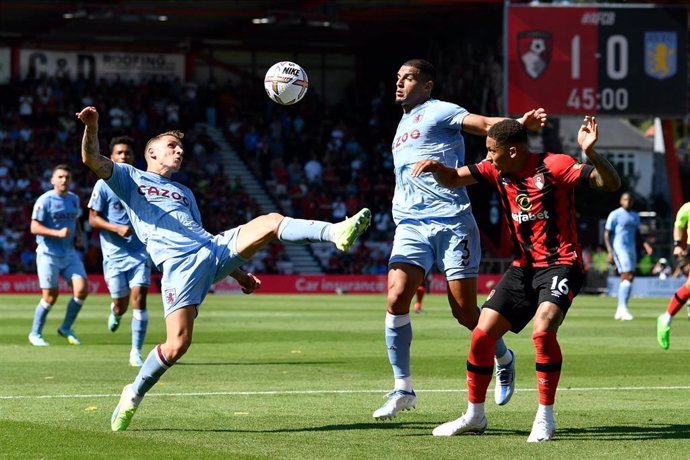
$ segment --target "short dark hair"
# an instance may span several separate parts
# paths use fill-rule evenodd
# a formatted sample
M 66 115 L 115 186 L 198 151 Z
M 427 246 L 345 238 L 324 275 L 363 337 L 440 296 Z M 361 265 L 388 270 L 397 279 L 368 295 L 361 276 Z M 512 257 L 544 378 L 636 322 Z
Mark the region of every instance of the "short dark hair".
M 420 71 L 420 76 L 425 82 L 430 80 L 434 82 L 436 81 L 436 70 L 434 66 L 428 61 L 421 59 L 411 59 L 406 61 L 403 65 L 413 67 Z
M 67 164 L 62 163 L 57 165 L 53 168 L 53 173 L 58 170 L 62 170 L 66 171 L 71 174 L 71 167 Z
M 504 119 L 491 126 L 487 134 L 488 137 L 490 137 L 496 141 L 497 145 L 504 146 L 513 144 L 527 144 L 528 140 L 527 131 L 523 124 L 513 119 Z
M 128 145 L 132 150 L 134 152 L 135 148 L 134 141 L 131 137 L 125 135 L 123 136 L 117 136 L 112 138 L 109 145 L 109 152 L 112 153 L 112 151 L 115 145 L 122 144 Z

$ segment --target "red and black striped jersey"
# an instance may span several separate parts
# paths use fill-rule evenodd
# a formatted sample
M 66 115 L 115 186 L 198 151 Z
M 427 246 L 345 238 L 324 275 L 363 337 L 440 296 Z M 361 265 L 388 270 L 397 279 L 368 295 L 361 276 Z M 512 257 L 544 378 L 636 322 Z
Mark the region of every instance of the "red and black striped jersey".
M 579 162 L 574 158 L 564 154 L 547 153 L 543 154 L 531 154 L 524 168 L 519 173 L 500 175 L 491 162 L 487 160 L 468 166 L 473 177 L 478 181 L 486 181 L 497 187 L 504 212 L 509 222 L 515 257 L 513 265 L 522 267 L 527 266 L 542 268 L 555 264 L 575 265 L 583 267 L 581 249 L 578 241 L 574 205 L 574 187 L 579 183 L 587 186 L 593 167 Z

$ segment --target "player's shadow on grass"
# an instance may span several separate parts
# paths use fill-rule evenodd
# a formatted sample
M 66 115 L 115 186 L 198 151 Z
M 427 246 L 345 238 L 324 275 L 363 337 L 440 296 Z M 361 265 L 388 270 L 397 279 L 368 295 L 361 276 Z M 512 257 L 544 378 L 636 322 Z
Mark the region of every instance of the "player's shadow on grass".
M 651 424 L 636 426 L 602 426 L 583 428 L 559 428 L 556 432 L 556 438 L 564 440 L 611 441 L 632 440 L 630 441 L 668 439 L 690 439 L 690 424 Z
M 431 431 L 442 422 L 389 422 L 374 422 L 343 424 L 336 424 L 295 428 L 256 430 L 233 428 L 222 429 L 218 428 L 197 429 L 189 428 L 152 428 L 134 429 L 129 431 L 143 431 L 147 432 L 158 431 L 205 432 L 230 433 L 253 433 L 257 434 L 280 433 L 326 432 L 338 431 L 379 430 L 422 430 L 422 432 L 414 433 L 400 432 L 398 436 L 407 437 L 427 437 L 431 436 Z M 493 429 L 495 430 L 488 430 L 481 436 L 498 436 L 515 435 L 527 437 L 529 433 L 526 431 Z M 461 436 L 475 436 L 470 433 Z
M 275 362 L 181 362 L 175 363 L 175 366 L 252 366 L 275 365 L 319 365 L 342 364 L 347 363 L 344 361 L 279 361 Z

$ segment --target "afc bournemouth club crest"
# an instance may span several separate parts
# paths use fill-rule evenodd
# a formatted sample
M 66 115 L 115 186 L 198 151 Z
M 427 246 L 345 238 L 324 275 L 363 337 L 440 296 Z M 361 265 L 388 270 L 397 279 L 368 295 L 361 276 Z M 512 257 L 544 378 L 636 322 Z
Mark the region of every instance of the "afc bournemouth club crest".
M 674 76 L 677 69 L 677 33 L 668 31 L 670 32 L 645 32 L 645 73 L 649 76 L 661 80 Z
M 173 289 L 168 289 L 164 291 L 164 298 L 167 305 L 173 305 L 175 301 L 176 297 L 176 291 L 173 287 Z
M 543 173 L 539 173 L 533 177 L 533 181 L 535 186 L 537 189 L 542 190 L 544 186 L 544 177 Z
M 517 39 L 518 55 L 523 68 L 529 77 L 533 79 L 537 79 L 542 75 L 549 65 L 552 52 L 553 44 L 552 33 L 543 31 L 525 31 L 517 33 Z

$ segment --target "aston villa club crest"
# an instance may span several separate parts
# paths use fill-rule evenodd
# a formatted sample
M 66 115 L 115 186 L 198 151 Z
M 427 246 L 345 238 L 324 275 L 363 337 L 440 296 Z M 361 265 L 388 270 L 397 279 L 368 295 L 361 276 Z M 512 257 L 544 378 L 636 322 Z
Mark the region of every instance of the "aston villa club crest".
M 543 173 L 539 173 L 533 177 L 533 181 L 535 186 L 537 189 L 542 190 L 544 186 L 544 177 Z
M 674 76 L 677 70 L 677 36 L 676 32 L 661 32 L 645 32 L 645 73 L 649 76 L 656 79 L 661 80 Z
M 524 31 L 517 34 L 518 55 L 523 69 L 531 79 L 537 79 L 542 75 L 549 65 L 552 52 L 553 44 L 552 33 L 543 31 Z
M 424 115 L 424 111 L 422 111 L 414 116 L 413 121 L 414 123 L 418 123 L 423 119 Z
M 169 305 L 173 305 L 175 301 L 176 297 L 176 291 L 173 287 L 173 289 L 169 289 L 165 290 L 164 295 L 165 302 Z

